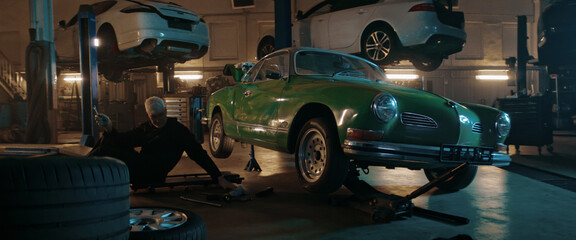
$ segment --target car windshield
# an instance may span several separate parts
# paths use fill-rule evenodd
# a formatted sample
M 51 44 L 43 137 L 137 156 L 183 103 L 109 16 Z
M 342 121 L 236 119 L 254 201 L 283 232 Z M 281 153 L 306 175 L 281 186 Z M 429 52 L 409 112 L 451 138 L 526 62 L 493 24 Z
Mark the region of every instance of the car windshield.
M 356 57 L 340 54 L 327 52 L 307 51 L 298 51 L 295 56 L 295 72 L 300 75 L 315 75 L 338 76 L 348 76 L 357 78 L 363 80 L 367 80 L 380 82 L 386 80 L 384 72 L 376 66 L 362 59 Z

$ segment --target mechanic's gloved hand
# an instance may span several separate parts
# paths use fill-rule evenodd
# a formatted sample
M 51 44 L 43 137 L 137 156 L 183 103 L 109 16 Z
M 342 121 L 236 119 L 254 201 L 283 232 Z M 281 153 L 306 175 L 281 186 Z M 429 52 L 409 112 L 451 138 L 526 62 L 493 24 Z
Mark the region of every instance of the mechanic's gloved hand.
M 108 131 L 112 130 L 112 124 L 110 119 L 107 115 L 99 113 L 101 114 L 95 114 L 95 119 L 96 123 L 106 131 Z

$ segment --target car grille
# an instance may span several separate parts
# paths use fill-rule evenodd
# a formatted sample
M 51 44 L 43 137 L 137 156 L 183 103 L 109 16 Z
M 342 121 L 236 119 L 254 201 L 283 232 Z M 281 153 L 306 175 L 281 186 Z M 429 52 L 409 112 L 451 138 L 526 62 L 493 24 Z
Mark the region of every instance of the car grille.
M 483 127 L 481 123 L 474 123 L 472 128 L 472 132 L 477 133 L 482 133 L 483 131 Z
M 432 128 L 437 128 L 438 124 L 430 117 L 423 115 L 409 112 L 405 112 L 401 114 L 401 120 L 402 124 L 409 126 L 421 127 Z
M 183 30 L 192 31 L 192 21 L 183 20 L 183 19 L 174 18 L 170 18 L 169 20 L 168 18 L 168 26 L 171 28 L 181 29 Z

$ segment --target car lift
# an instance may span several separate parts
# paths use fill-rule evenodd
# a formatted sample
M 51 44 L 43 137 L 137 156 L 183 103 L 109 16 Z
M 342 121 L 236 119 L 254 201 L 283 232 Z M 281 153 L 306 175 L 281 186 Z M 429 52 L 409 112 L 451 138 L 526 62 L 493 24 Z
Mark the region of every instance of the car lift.
M 372 210 L 371 217 L 372 221 L 379 223 L 388 223 L 394 220 L 399 220 L 414 215 L 455 225 L 464 225 L 469 223 L 469 219 L 417 207 L 411 201 L 411 200 L 427 192 L 440 183 L 453 176 L 464 167 L 468 165 L 468 162 L 465 162 L 450 171 L 420 187 L 411 193 L 403 197 L 384 193 L 377 190 L 364 181 L 357 178 L 359 175 L 358 170 L 354 169 L 356 176 L 352 176 L 344 185 L 355 194 L 354 197 L 360 201 L 368 200 Z

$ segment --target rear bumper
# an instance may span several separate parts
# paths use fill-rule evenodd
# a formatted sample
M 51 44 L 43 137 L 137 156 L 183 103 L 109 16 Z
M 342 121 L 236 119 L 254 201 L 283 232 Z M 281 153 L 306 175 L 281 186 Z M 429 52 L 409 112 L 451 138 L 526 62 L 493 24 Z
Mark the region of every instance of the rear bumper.
M 372 165 L 395 167 L 424 168 L 458 165 L 464 162 L 474 165 L 505 166 L 510 165 L 511 159 L 509 155 L 496 151 L 492 148 L 456 145 L 428 146 L 370 141 L 345 140 L 342 146 L 344 153 L 348 156 L 357 161 L 366 162 Z
M 415 52 L 419 54 L 436 55 L 445 55 L 445 56 L 459 52 L 462 50 L 465 43 L 465 39 L 444 35 L 434 35 L 427 40 L 424 44 L 412 46 L 408 47 L 407 50 Z

